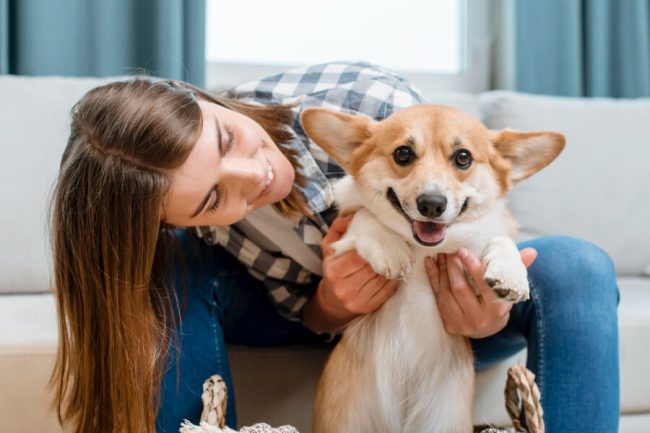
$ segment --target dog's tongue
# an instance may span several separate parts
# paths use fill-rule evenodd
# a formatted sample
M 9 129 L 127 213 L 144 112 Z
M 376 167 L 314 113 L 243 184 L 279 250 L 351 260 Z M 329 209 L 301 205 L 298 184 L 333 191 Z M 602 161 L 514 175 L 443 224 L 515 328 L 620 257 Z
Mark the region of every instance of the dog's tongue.
M 444 239 L 446 230 L 446 225 L 442 224 L 438 224 L 431 222 L 414 221 L 413 226 L 414 230 L 420 241 L 430 244 L 438 243 Z

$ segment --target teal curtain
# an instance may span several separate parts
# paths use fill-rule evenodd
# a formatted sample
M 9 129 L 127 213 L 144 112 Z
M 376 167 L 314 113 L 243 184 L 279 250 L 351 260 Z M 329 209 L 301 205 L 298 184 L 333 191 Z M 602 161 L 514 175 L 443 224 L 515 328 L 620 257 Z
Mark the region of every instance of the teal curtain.
M 515 3 L 516 89 L 524 92 L 557 95 L 599 97 L 650 97 L 650 0 L 522 0 Z
M 26 75 L 105 76 L 138 73 L 147 73 L 163 77 L 188 81 L 200 86 L 204 86 L 205 64 L 205 0 L 0 0 L 0 73 Z
M 8 48 L 9 46 L 8 31 L 9 27 L 8 20 L 8 10 L 9 12 L 8 0 L 0 0 L 0 74 L 8 73 L 9 69 L 9 52 Z

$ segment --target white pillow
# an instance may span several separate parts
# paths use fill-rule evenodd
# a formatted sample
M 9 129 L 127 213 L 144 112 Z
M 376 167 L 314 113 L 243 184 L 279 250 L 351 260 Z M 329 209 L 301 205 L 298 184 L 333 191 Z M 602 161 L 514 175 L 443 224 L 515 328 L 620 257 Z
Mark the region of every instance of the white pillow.
M 537 96 L 502 91 L 485 93 L 480 99 L 485 124 L 492 129 L 511 128 L 521 130 L 553 130 L 563 133 L 567 139 L 566 149 L 551 165 L 524 181 L 511 193 L 511 206 L 522 228 L 522 238 L 545 235 L 565 234 L 591 241 L 606 250 L 612 257 L 619 274 L 640 275 L 649 272 L 650 254 L 650 99 L 627 100 L 572 98 Z

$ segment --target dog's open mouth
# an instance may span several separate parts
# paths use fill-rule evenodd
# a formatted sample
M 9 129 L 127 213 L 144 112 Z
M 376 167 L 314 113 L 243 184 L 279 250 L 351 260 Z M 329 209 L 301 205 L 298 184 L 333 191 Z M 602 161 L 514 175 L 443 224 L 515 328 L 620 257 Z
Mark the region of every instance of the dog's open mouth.
M 431 222 L 417 221 L 412 221 L 412 229 L 414 236 L 418 242 L 426 246 L 434 246 L 439 244 L 444 240 L 446 232 L 446 225 Z
M 420 221 L 414 220 L 408 216 L 404 210 L 396 194 L 392 188 L 388 188 L 386 196 L 393 206 L 396 209 L 404 216 L 411 225 L 413 236 L 418 243 L 428 247 L 439 245 L 445 238 L 447 225 L 436 223 L 429 221 Z

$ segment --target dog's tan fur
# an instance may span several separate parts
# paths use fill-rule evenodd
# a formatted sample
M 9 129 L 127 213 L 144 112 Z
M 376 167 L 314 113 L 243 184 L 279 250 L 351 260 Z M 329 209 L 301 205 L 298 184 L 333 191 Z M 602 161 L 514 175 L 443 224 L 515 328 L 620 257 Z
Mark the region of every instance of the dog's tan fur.
M 373 314 L 358 319 L 349 326 L 329 359 L 320 382 L 315 409 L 314 433 L 429 433 L 468 433 L 472 430 L 471 411 L 473 396 L 473 359 L 467 340 L 444 331 L 424 268 L 423 257 L 454 252 L 462 245 L 480 256 L 486 265 L 486 278 L 496 279 L 509 300 L 525 299 L 529 293 L 524 269 L 512 240 L 517 226 L 503 203 L 503 197 L 513 185 L 533 174 L 554 160 L 564 148 L 564 136 L 553 132 L 490 131 L 468 114 L 450 107 L 424 105 L 407 108 L 379 122 L 364 116 L 354 116 L 319 108 L 307 109 L 302 115 L 302 124 L 309 137 L 335 159 L 349 175 L 335 186 L 335 193 L 342 212 L 357 211 L 345 236 L 337 245 L 337 253 L 354 248 L 379 272 L 391 277 L 405 277 L 404 282 L 398 292 Z M 418 196 L 436 190 L 447 197 L 449 207 L 434 223 L 445 226 L 444 239 L 434 246 L 424 246 L 417 241 L 412 220 L 424 220 L 416 203 Z M 408 165 L 398 165 L 393 157 L 396 147 L 408 145 L 415 152 L 416 160 Z M 469 150 L 474 160 L 468 169 L 460 169 L 451 162 L 457 149 Z M 399 200 L 403 215 L 385 198 L 388 187 L 394 191 Z M 511 276 L 509 268 L 518 268 Z

